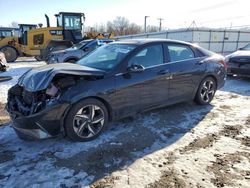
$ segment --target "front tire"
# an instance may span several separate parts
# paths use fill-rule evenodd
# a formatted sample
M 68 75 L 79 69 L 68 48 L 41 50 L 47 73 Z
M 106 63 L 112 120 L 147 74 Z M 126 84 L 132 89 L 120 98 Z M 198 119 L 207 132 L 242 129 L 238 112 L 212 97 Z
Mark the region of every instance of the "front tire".
M 13 62 L 17 59 L 18 55 L 18 54 L 17 50 L 13 47 L 9 46 L 3 46 L 5 47 L 1 48 L 1 50 L 5 55 L 6 61 L 9 62 Z
M 108 122 L 108 113 L 107 109 L 103 103 L 98 100 L 94 99 L 87 99 L 79 102 L 72 106 L 67 115 L 66 118 L 64 126 L 66 131 L 66 135 L 71 139 L 75 141 L 89 141 L 94 139 L 98 137 L 102 132 L 106 126 Z
M 217 85 L 215 79 L 211 77 L 205 77 L 207 78 L 203 79 L 199 86 L 197 93 L 196 92 L 195 102 L 201 105 L 205 105 L 209 104 L 212 100 L 214 96 L 217 89 Z

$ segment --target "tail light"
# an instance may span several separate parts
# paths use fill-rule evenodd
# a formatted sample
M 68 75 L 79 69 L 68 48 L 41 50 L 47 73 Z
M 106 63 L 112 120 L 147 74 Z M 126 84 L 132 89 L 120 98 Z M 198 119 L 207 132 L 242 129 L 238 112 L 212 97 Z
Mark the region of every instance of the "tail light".
M 227 65 L 224 60 L 219 60 L 221 61 L 217 61 L 224 66 L 226 69 L 227 67 Z

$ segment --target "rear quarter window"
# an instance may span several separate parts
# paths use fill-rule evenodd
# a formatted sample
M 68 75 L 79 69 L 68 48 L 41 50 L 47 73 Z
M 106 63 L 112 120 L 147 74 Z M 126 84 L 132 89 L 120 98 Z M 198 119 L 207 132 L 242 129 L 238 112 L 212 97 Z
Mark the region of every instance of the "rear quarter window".
M 175 61 L 179 61 L 195 58 L 195 55 L 193 51 L 189 46 L 178 44 L 168 44 L 168 48 L 169 56 L 171 62 Z
M 215 53 L 200 47 L 195 47 L 196 50 L 199 57 L 210 56 L 214 55 Z

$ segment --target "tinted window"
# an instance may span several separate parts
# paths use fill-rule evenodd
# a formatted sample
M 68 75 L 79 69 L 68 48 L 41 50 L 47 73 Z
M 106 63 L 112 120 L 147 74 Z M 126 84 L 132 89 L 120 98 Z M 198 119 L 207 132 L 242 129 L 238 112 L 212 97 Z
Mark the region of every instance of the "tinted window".
M 129 67 L 133 64 L 141 65 L 145 67 L 150 67 L 156 65 L 163 64 L 163 52 L 162 45 L 152 45 L 154 46 L 149 46 L 139 51 L 135 56 L 130 59 L 128 63 L 128 67 Z
M 33 36 L 33 41 L 34 45 L 42 45 L 44 42 L 44 34 L 38 34 Z
M 184 45 L 174 44 L 170 44 L 169 46 L 168 44 L 168 48 L 170 59 L 170 61 L 179 61 L 193 58 L 195 57 L 193 52 L 190 48 L 190 47 Z

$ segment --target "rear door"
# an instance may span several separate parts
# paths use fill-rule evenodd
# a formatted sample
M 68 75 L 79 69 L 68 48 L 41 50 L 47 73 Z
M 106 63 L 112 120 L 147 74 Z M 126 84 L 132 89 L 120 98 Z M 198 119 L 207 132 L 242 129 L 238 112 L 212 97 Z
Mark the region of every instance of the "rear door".
M 169 93 L 169 100 L 174 102 L 189 100 L 193 98 L 195 94 L 197 86 L 197 84 L 201 78 L 205 71 L 206 65 L 202 63 L 202 61 L 201 60 L 205 57 L 198 57 L 195 52 L 195 51 L 191 46 L 183 44 L 173 43 L 169 43 L 167 46 L 167 53 L 168 55 L 171 72 L 170 86 Z

